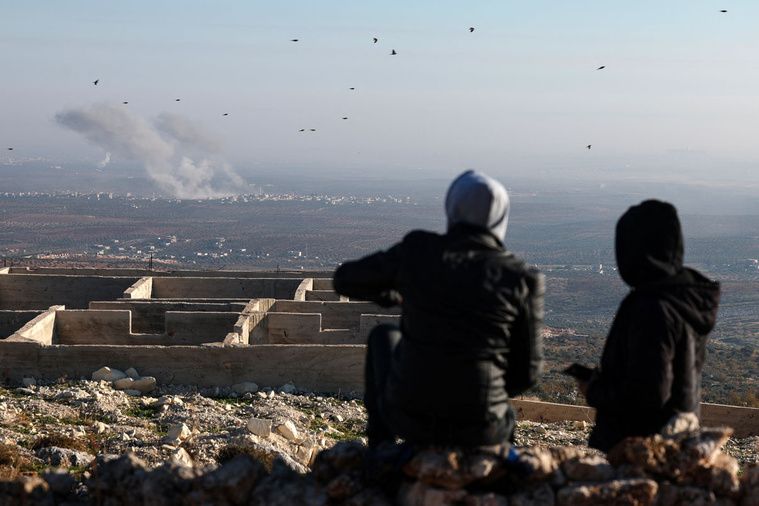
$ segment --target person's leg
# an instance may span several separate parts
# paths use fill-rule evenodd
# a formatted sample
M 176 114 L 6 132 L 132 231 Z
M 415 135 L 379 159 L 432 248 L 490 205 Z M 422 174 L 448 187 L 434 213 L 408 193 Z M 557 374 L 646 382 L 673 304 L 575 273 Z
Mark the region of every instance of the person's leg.
M 368 338 L 365 374 L 365 388 L 364 401 L 367 412 L 367 434 L 370 450 L 376 449 L 379 444 L 386 441 L 394 441 L 395 435 L 382 419 L 381 408 L 383 403 L 385 384 L 390 372 L 394 350 L 400 341 L 401 333 L 397 326 L 386 324 L 380 324 L 373 328 Z

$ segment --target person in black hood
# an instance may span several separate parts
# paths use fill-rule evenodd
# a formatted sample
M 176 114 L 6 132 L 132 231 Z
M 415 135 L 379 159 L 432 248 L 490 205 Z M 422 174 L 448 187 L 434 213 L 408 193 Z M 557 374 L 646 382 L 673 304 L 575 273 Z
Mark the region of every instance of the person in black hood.
M 621 304 L 607 338 L 599 367 L 588 383 L 579 383 L 589 405 L 597 409 L 596 424 L 589 438 L 589 445 L 606 452 L 627 437 L 652 435 L 659 432 L 673 416 L 683 413 L 695 413 L 698 417 L 701 394 L 701 374 L 705 360 L 707 339 L 716 322 L 720 291 L 719 283 L 708 279 L 695 270 L 683 266 L 684 247 L 680 223 L 675 206 L 656 200 L 647 200 L 625 212 L 617 223 L 615 248 L 619 275 L 632 288 Z
M 402 305 L 401 326 L 379 325 L 371 331 L 367 345 L 365 401 L 368 417 L 367 432 L 370 450 L 398 436 L 411 443 L 420 444 L 486 445 L 503 443 L 513 437 L 516 414 L 508 399 L 535 384 L 541 374 L 543 359 L 541 327 L 543 314 L 544 277 L 506 250 L 504 244 L 509 211 L 509 199 L 505 188 L 493 178 L 479 172 L 467 171 L 453 181 L 446 196 L 447 234 L 416 230 L 389 249 L 341 265 L 334 274 L 334 291 L 349 297 L 373 301 L 385 306 Z

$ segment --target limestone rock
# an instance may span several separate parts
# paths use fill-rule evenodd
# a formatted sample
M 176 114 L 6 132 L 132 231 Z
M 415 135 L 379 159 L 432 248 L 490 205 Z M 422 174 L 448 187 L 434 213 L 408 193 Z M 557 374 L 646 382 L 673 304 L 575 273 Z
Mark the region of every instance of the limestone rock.
M 52 447 L 44 447 L 36 451 L 36 456 L 44 461 L 56 466 L 71 467 L 87 466 L 95 457 L 87 453 L 66 448 Z
M 98 421 L 94 421 L 91 426 L 94 433 L 97 434 L 102 434 L 107 432 L 108 428 L 108 427 L 105 423 Z
M 253 393 L 257 392 L 259 387 L 256 383 L 252 382 L 242 382 L 232 386 L 233 391 L 239 394 Z
M 114 389 L 121 390 L 136 390 L 144 394 L 153 391 L 156 386 L 156 378 L 147 376 L 136 379 L 129 377 L 122 378 L 113 382 Z
M 497 467 L 498 461 L 493 454 L 466 453 L 459 449 L 432 448 L 417 453 L 403 468 L 404 473 L 424 483 L 448 489 L 461 488 L 486 477 Z
M 278 426 L 277 429 L 285 438 L 292 441 L 296 440 L 298 436 L 298 432 L 295 426 L 292 422 L 288 420 L 285 423 Z
M 581 481 L 607 481 L 613 479 L 615 474 L 613 469 L 606 460 L 600 456 L 594 455 L 592 456 L 585 456 L 565 461 L 562 465 L 562 469 L 567 479 Z
M 520 460 L 524 465 L 528 471 L 530 481 L 541 481 L 549 479 L 555 475 L 558 470 L 558 464 L 554 458 L 552 453 L 549 449 L 542 447 L 526 447 L 515 449 L 518 455 Z
M 94 381 L 107 381 L 112 382 L 126 377 L 127 375 L 123 372 L 119 370 L 108 367 L 104 367 L 94 372 L 91 379 Z
M 35 386 L 36 386 L 36 380 L 33 378 L 23 378 L 22 383 L 25 387 L 29 388 Z
M 553 490 L 548 483 L 542 483 L 525 490 L 515 493 L 509 496 L 509 506 L 554 506 L 557 501 Z M 559 502 L 563 506 L 577 506 L 572 505 Z
M 680 434 L 696 432 L 699 428 L 700 424 L 697 414 L 690 412 L 685 413 L 680 413 L 673 416 L 661 430 L 661 434 L 667 436 L 672 436 Z
M 247 429 L 252 433 L 260 437 L 264 438 L 268 438 L 271 433 L 272 421 L 263 419 L 254 418 L 250 418 L 247 422 Z
M 184 448 L 178 448 L 172 452 L 171 458 L 178 463 L 185 466 L 192 467 L 193 463 L 192 459 Z
M 655 481 L 648 479 L 635 479 L 631 480 L 617 480 L 604 483 L 592 484 L 582 484 L 565 487 L 558 491 L 556 498 L 559 505 L 566 506 L 618 505 L 631 505 L 644 506 L 653 505 L 657 495 L 658 485 Z M 690 504 L 686 502 L 681 504 Z
M 128 378 L 137 379 L 140 377 L 138 373 L 135 368 L 131 367 L 125 371 L 124 372 Z
M 293 383 L 289 382 L 290 383 L 283 384 L 279 389 L 280 392 L 288 394 L 291 394 L 296 391 L 296 388 Z
M 713 492 L 700 487 L 690 486 L 679 486 L 668 483 L 662 483 L 659 488 L 658 499 L 657 506 L 678 506 L 682 505 L 695 506 L 710 506 L 716 504 L 716 498 Z
M 173 425 L 168 429 L 166 439 L 178 439 L 182 441 L 188 438 L 191 434 L 189 427 L 183 423 Z
M 740 479 L 742 489 L 744 497 L 741 503 L 741 506 L 759 506 L 759 463 L 753 463 L 744 467 L 742 475 Z

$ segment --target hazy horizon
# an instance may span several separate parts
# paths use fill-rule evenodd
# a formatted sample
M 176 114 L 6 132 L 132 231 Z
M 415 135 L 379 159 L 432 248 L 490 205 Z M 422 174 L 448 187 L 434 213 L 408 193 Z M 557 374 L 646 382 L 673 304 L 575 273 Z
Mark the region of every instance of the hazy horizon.
M 413 174 L 445 180 L 468 168 L 483 170 L 505 181 L 522 176 L 546 180 L 684 184 L 718 188 L 759 186 L 759 145 L 754 141 L 759 109 L 757 53 L 759 49 L 759 4 L 736 0 L 723 7 L 706 0 L 622 4 L 585 0 L 569 3 L 547 0 L 519 4 L 486 2 L 420 4 L 392 1 L 375 4 L 327 1 L 316 4 L 298 0 L 280 4 L 253 2 L 114 3 L 42 0 L 4 5 L 0 60 L 5 75 L 0 88 L 0 160 L 73 157 L 93 159 L 103 171 L 114 163 L 134 162 L 164 190 L 187 196 L 222 195 L 250 167 L 272 172 L 356 175 L 365 177 Z

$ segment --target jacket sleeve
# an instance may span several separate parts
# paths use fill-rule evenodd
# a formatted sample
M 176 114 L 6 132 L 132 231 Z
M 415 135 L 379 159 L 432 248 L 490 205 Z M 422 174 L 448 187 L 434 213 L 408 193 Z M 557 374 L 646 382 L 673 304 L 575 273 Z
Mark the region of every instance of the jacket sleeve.
M 619 370 L 606 370 L 604 366 L 588 385 L 587 400 L 589 405 L 621 416 L 638 415 L 643 411 L 655 411 L 661 409 L 670 398 L 673 381 L 673 363 L 678 331 L 675 327 L 677 320 L 668 315 L 665 308 L 657 301 L 638 301 L 623 322 L 621 333 L 622 342 L 613 343 L 616 357 L 613 362 Z
M 334 290 L 339 294 L 353 298 L 375 302 L 384 307 L 391 307 L 399 304 L 402 298 L 396 288 L 396 283 L 402 246 L 402 242 L 385 251 L 378 252 L 358 260 L 343 263 L 335 272 L 333 280 Z
M 523 306 L 512 330 L 506 377 L 506 389 L 509 396 L 518 395 L 538 382 L 542 373 L 544 362 L 542 324 L 544 311 L 545 277 L 535 269 L 528 269 L 523 280 Z

